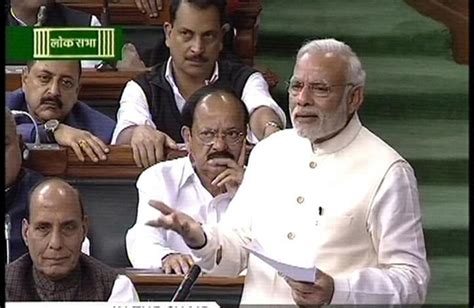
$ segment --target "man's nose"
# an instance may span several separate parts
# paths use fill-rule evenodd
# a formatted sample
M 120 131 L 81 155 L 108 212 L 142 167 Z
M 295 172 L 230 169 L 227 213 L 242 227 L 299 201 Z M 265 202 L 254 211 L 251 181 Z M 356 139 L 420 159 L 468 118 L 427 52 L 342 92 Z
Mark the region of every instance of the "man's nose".
M 60 83 L 55 81 L 52 81 L 49 88 L 49 93 L 54 96 L 60 96 Z
M 193 39 L 191 47 L 191 51 L 195 54 L 199 54 L 203 52 L 204 50 L 204 44 L 203 39 L 198 36 L 197 36 Z
M 308 86 L 304 85 L 295 98 L 296 100 L 297 105 L 304 106 L 312 104 L 313 101 L 313 97 L 311 91 Z
M 223 151 L 227 149 L 228 147 L 227 143 L 225 140 L 225 136 L 219 134 L 217 135 L 216 136 L 213 144 L 213 148 L 217 151 Z
M 53 230 L 51 234 L 49 244 L 49 248 L 55 250 L 60 250 L 62 247 L 62 236 L 59 230 Z

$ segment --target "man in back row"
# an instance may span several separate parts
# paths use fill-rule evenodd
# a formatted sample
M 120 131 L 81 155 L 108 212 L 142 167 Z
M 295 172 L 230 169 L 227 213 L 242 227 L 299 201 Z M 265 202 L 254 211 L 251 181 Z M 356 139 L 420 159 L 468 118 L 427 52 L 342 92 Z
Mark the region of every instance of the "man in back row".
M 116 270 L 91 257 L 81 253 L 81 246 L 87 234 L 88 228 L 88 218 L 85 214 L 80 193 L 61 178 L 52 178 L 43 181 L 33 188 L 29 197 L 29 204 L 27 216 L 22 223 L 22 236 L 28 248 L 28 252 L 6 267 L 5 281 L 6 287 L 5 295 L 6 301 L 96 301 L 131 302 L 139 300 L 136 290 L 128 277 L 118 274 Z
M 163 159 L 166 148 L 176 148 L 176 142 L 182 142 L 181 131 L 182 124 L 181 112 L 187 98 L 198 89 L 207 84 L 215 83 L 229 87 L 240 96 L 246 105 L 250 115 L 250 138 L 253 143 L 286 126 L 285 114 L 270 95 L 263 75 L 250 67 L 237 63 L 225 61 L 217 61 L 223 46 L 223 37 L 228 28 L 225 24 L 225 0 L 174 0 L 171 6 L 171 21 L 164 24 L 166 43 L 170 50 L 171 56 L 168 61 L 157 66 L 149 73 L 142 75 L 127 83 L 120 100 L 120 107 L 117 114 L 117 125 L 114 132 L 112 144 L 131 144 L 134 158 L 138 166 L 147 167 Z
M 241 304 L 295 304 L 300 305 L 345 304 L 419 304 L 425 301 L 430 274 L 426 256 L 417 185 L 412 167 L 397 152 L 362 125 L 357 114 L 364 98 L 365 73 L 359 59 L 347 44 L 332 39 L 310 41 L 300 48 L 288 89 L 291 117 L 294 128 L 278 132 L 256 145 L 251 154 L 244 178 L 223 220 L 216 226 L 201 225 L 185 214 L 171 208 L 160 202 L 149 202 L 165 215 L 148 224 L 173 230 L 182 235 L 198 264 L 207 271 L 220 268 L 231 276 L 248 267 Z M 275 258 L 294 265 L 318 269 L 311 282 L 296 281 L 277 272 L 274 268 L 248 252 L 243 246 L 254 241 Z

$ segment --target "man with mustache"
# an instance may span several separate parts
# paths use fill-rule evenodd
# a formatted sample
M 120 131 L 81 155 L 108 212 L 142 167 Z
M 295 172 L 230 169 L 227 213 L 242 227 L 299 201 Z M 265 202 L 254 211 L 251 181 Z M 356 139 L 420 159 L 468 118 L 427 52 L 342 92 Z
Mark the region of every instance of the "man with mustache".
M 161 201 L 149 201 L 151 205 L 164 215 L 147 224 L 173 230 L 181 235 L 199 264 L 204 270 L 223 269 L 228 275 L 235 275 L 245 268 L 249 269 L 245 281 L 241 304 L 279 304 L 305 306 L 322 305 L 369 304 L 386 305 L 421 304 L 425 301 L 430 272 L 426 257 L 417 185 L 413 169 L 397 152 L 361 124 L 357 112 L 364 100 L 365 73 L 359 59 L 349 46 L 333 38 L 309 41 L 299 49 L 288 89 L 291 118 L 294 128 L 276 133 L 256 146 L 252 151 L 244 179 L 231 203 L 224 219 L 216 226 L 202 225 L 178 209 L 171 208 Z M 243 248 L 247 244 L 254 241 L 280 261 L 302 267 L 315 267 L 319 270 L 310 282 L 297 281 L 285 276 Z
M 29 251 L 5 268 L 5 301 L 98 301 L 125 302 L 139 301 L 138 296 L 133 284 L 128 277 L 121 275 L 114 269 L 93 258 L 81 253 L 81 244 L 87 235 L 88 227 L 88 218 L 84 211 L 81 197 L 78 191 L 62 179 L 56 178 L 43 180 L 33 188 L 29 196 L 29 205 L 26 218 L 22 220 L 22 235 Z
M 176 149 L 176 142 L 183 142 L 180 132 L 183 124 L 181 114 L 184 103 L 196 90 L 207 84 L 216 83 L 233 89 L 246 105 L 250 115 L 250 132 L 249 136 L 254 143 L 284 127 L 286 119 L 283 111 L 271 97 L 268 90 L 268 86 L 261 73 L 241 63 L 218 60 L 219 54 L 223 47 L 223 38 L 228 25 L 224 23 L 226 0 L 178 0 L 171 3 L 171 22 L 164 23 L 166 42 L 172 56 L 164 63 L 159 64 L 149 72 L 127 83 L 122 93 L 112 144 L 131 144 L 134 160 L 138 166 L 148 167 L 164 159 L 166 149 Z
M 157 268 L 162 267 L 165 273 L 185 273 L 194 262 L 189 255 L 189 249 L 178 234 L 146 225 L 146 221 L 159 217 L 161 213 L 147 203 L 151 200 L 161 200 L 177 210 L 185 212 L 201 223 L 215 224 L 221 220 L 226 211 L 229 203 L 242 180 L 245 155 L 245 138 L 248 121 L 248 113 L 244 103 L 230 90 L 214 85 L 210 85 L 202 88 L 192 95 L 183 108 L 183 124 L 182 133 L 189 155 L 185 157 L 156 164 L 143 172 L 137 182 L 139 197 L 138 210 L 136 224 L 127 232 L 126 241 L 128 256 L 133 266 L 139 268 Z
M 35 60 L 29 62 L 22 76 L 22 88 L 10 93 L 6 99 L 8 107 L 12 110 L 20 110 L 28 112 L 37 121 L 41 143 L 54 143 L 72 148 L 79 160 L 84 161 L 86 155 L 93 161 L 105 160 L 109 150 L 107 146 L 110 142 L 115 123 L 112 119 L 82 102 L 78 101 L 78 95 L 80 87 L 81 66 L 79 61 L 47 60 Z M 26 117 L 17 118 L 17 127 L 25 142 L 35 142 L 35 137 L 34 125 Z

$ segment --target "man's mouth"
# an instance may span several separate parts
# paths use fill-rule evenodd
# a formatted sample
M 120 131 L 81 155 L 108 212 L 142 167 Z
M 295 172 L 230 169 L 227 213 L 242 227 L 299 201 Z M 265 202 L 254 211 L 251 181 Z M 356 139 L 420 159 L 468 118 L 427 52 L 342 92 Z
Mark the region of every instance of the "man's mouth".
M 217 158 L 225 158 L 234 159 L 234 157 L 231 153 L 227 152 L 216 152 L 209 154 L 207 158 L 209 160 Z

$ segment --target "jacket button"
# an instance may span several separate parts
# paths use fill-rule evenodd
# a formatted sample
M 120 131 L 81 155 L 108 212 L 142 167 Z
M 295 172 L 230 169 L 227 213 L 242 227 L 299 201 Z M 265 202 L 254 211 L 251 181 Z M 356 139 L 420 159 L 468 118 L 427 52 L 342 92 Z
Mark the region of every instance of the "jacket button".
M 315 161 L 311 161 L 309 165 L 311 169 L 312 167 L 312 169 L 316 168 L 317 164 Z
M 289 232 L 287 235 L 287 237 L 289 240 L 293 240 L 295 238 L 295 234 L 293 232 Z
M 304 202 L 304 197 L 300 196 L 298 197 L 297 197 L 296 201 L 300 204 Z

